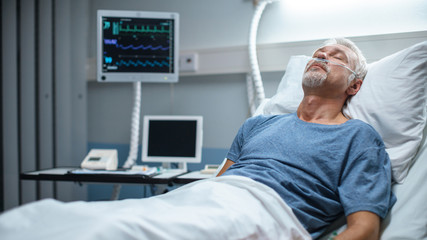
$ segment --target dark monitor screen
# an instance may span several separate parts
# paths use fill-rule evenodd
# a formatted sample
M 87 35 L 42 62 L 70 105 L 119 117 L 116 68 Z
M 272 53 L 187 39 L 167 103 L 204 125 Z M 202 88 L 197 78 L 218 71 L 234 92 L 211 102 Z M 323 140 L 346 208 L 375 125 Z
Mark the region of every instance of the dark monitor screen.
M 194 163 L 201 162 L 202 141 L 203 133 L 202 129 L 203 119 L 201 116 L 171 116 L 145 116 L 143 121 L 142 142 L 142 161 L 151 162 L 190 162 Z
M 120 17 L 102 17 L 103 27 L 103 61 L 102 68 L 103 72 L 149 72 L 172 73 L 175 67 L 173 61 L 175 57 L 174 52 L 173 39 L 174 37 L 173 33 L 174 19 L 160 19 Z
M 161 157 L 165 156 L 178 157 L 195 157 L 196 153 L 196 136 L 197 122 L 194 120 L 177 120 L 173 121 L 169 120 L 151 120 L 149 124 L 148 149 L 148 156 L 156 156 Z

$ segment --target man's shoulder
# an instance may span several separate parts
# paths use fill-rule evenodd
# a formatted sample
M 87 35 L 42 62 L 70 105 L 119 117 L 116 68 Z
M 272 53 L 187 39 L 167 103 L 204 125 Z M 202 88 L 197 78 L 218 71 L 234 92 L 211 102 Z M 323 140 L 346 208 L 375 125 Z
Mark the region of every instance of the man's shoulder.
M 257 121 L 263 121 L 273 119 L 282 119 L 291 118 L 296 113 L 288 113 L 288 114 L 270 115 L 265 115 L 263 114 L 254 116 L 249 118 L 249 119 L 253 119 Z
M 274 122 L 282 120 L 287 120 L 292 119 L 295 114 L 293 113 L 289 114 L 273 115 L 259 115 L 251 117 L 246 120 L 247 124 L 253 125 L 266 124 L 274 123 Z
M 376 130 L 369 124 L 361 120 L 357 119 L 350 119 L 349 123 L 351 124 L 351 127 L 355 127 L 364 131 L 374 134 L 378 134 Z
M 369 124 L 361 120 L 357 119 L 351 119 L 351 124 L 350 126 L 355 132 L 359 138 L 364 139 L 364 141 L 375 142 L 379 145 L 383 147 L 384 143 L 381 136 L 376 130 L 376 129 Z

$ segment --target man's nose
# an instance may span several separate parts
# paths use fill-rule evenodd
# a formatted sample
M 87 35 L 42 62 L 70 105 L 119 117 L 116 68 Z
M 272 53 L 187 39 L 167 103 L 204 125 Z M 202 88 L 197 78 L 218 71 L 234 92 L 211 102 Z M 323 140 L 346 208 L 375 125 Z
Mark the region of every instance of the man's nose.
M 316 57 L 320 59 L 327 59 L 327 54 L 324 52 L 319 52 Z

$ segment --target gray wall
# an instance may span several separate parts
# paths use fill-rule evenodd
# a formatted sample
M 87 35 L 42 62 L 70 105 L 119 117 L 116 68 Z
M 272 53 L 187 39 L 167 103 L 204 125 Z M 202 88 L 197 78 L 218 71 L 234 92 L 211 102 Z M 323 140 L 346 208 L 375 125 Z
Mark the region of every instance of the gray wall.
M 239 127 L 248 116 L 248 106 L 246 92 L 246 74 L 229 74 L 225 75 L 193 76 L 181 77 L 178 84 L 142 84 L 142 115 L 166 115 L 170 114 L 181 115 L 202 115 L 204 119 L 204 139 L 203 146 L 207 148 L 228 148 L 232 141 Z M 129 143 L 130 135 L 130 121 L 133 102 L 133 92 L 131 83 L 105 83 L 89 82 L 88 87 L 88 142 L 107 143 Z M 284 72 L 271 72 L 263 74 L 266 96 L 271 97 L 275 92 Z

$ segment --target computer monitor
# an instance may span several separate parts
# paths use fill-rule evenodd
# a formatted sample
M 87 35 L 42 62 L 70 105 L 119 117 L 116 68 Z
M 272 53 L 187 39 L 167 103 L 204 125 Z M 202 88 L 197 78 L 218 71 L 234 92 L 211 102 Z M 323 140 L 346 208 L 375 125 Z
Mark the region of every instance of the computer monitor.
M 154 116 L 145 116 L 143 121 L 142 144 L 142 162 L 160 162 L 197 163 L 201 162 L 202 143 L 203 133 L 203 116 Z
M 163 83 L 177 82 L 179 71 L 178 67 L 179 51 L 179 13 L 161 12 L 127 11 L 105 10 L 97 10 L 97 81 L 102 82 L 133 82 L 137 81 Z

